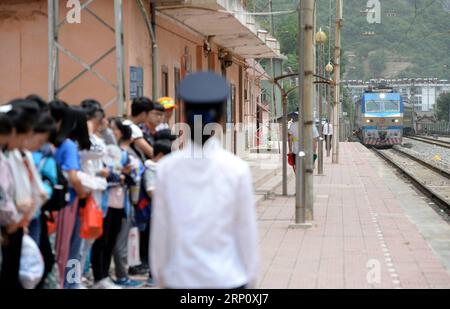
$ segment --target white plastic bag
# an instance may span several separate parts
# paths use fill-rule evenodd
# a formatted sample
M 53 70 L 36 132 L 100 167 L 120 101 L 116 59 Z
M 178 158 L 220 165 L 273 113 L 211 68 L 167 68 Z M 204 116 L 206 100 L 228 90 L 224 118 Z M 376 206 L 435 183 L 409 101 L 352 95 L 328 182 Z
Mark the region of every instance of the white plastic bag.
M 39 283 L 43 276 L 44 272 L 44 261 L 40 251 L 37 245 L 31 237 L 27 235 L 23 236 L 22 244 L 19 273 L 19 279 L 22 285 L 26 289 L 34 289 Z
M 106 189 L 107 187 L 107 182 L 105 178 L 101 177 L 93 176 L 89 174 L 85 173 L 81 171 L 77 171 L 77 176 L 80 180 L 83 187 L 87 189 L 89 191 L 102 191 Z
M 131 227 L 128 237 L 128 249 L 127 247 L 128 253 L 128 265 L 129 267 L 136 266 L 141 264 L 139 250 L 139 231 L 137 227 L 133 227 L 132 229 Z

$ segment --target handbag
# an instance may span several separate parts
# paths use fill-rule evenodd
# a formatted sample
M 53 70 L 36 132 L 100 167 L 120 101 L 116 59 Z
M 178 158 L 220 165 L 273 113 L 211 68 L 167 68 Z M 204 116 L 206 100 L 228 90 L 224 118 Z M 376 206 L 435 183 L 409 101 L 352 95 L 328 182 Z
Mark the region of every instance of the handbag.
M 94 198 L 90 195 L 87 199 L 85 207 L 80 208 L 80 217 L 81 221 L 80 232 L 80 237 L 84 239 L 97 239 L 102 235 L 103 231 L 103 213 L 101 209 L 97 205 Z
M 132 227 L 134 228 L 131 228 L 128 235 L 127 252 L 128 252 L 127 257 L 128 266 L 131 266 L 129 267 L 140 265 L 141 263 L 139 251 L 140 250 L 139 243 L 139 231 L 137 227 Z
M 288 164 L 291 166 L 295 166 L 296 164 L 295 160 L 296 160 L 295 154 L 294 153 L 290 153 L 286 156 L 288 156 Z
M 24 235 L 22 241 L 19 274 L 19 278 L 20 282 L 25 289 L 34 289 L 38 285 L 42 278 L 44 273 L 44 261 L 39 248 L 32 238 L 28 235 Z

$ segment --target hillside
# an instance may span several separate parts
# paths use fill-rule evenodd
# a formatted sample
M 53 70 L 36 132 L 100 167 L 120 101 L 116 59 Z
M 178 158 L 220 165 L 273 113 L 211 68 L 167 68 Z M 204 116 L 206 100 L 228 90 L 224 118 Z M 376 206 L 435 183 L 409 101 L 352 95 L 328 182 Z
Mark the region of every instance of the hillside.
M 393 1 L 381 0 L 381 24 L 369 24 L 365 15 L 360 12 L 366 9 L 366 0 L 344 0 L 344 23 L 342 44 L 344 52 L 344 79 L 365 79 L 377 77 L 393 78 L 414 77 L 427 77 L 450 78 L 450 0 L 397 0 Z M 296 67 L 296 51 L 297 17 L 296 13 L 282 16 L 274 16 L 275 34 L 282 44 L 282 52 L 289 57 L 288 66 Z M 328 33 L 330 0 L 317 0 L 317 25 L 322 27 Z M 273 0 L 273 11 L 291 10 L 296 8 L 298 0 Z M 256 11 L 267 11 L 268 0 L 255 0 L 249 1 L 249 11 L 256 5 Z M 269 27 L 269 19 L 261 16 L 260 21 L 264 27 Z M 334 29 L 334 19 L 335 1 L 332 1 L 332 26 Z M 374 36 L 364 36 L 363 32 L 375 32 Z M 330 37 L 334 41 L 334 32 Z

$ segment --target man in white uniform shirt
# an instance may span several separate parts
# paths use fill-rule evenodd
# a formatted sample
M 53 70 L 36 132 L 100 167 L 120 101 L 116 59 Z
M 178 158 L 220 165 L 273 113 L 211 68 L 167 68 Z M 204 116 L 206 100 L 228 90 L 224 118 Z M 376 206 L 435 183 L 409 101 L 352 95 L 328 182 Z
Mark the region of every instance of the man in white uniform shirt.
M 256 213 L 251 173 L 249 167 L 245 162 L 224 149 L 218 137 L 191 132 L 191 139 L 183 150 L 174 152 L 160 161 L 157 172 L 152 213 L 150 249 L 150 259 L 152 274 L 160 287 L 177 289 L 214 288 L 232 289 L 236 288 L 255 287 L 259 261 Z M 185 103 L 185 113 L 188 124 L 193 132 L 194 126 L 201 129 L 206 125 L 216 123 L 224 125 L 225 105 L 229 95 L 229 85 L 223 77 L 209 72 L 188 75 L 180 85 L 180 97 Z M 199 114 L 202 117 L 199 124 Z
M 331 144 L 333 133 L 333 128 L 332 124 L 329 123 L 328 119 L 327 119 L 323 127 L 323 133 L 326 143 L 326 149 L 328 153 L 331 149 Z

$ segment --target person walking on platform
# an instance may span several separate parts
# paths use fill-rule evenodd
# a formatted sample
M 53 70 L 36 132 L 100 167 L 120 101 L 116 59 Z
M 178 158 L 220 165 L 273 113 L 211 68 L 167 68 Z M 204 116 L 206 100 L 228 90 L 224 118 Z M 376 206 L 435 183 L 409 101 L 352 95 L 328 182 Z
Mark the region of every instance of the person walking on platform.
M 323 126 L 323 130 L 322 132 L 324 136 L 326 143 L 326 147 L 327 155 L 329 155 L 330 149 L 331 151 L 332 143 L 333 131 L 333 127 L 331 123 L 329 123 L 328 118 L 325 122 L 325 123 Z
M 300 153 L 298 144 L 300 140 L 298 126 L 298 110 L 296 113 L 296 119 L 288 127 L 288 151 L 289 149 L 288 158 L 288 164 L 292 166 L 295 173 L 296 169 L 296 156 Z M 315 164 L 317 157 L 319 133 L 315 125 L 313 125 L 313 153 L 314 151 L 313 158 Z
M 255 287 L 259 260 L 256 216 L 253 185 L 249 166 L 242 160 L 222 148 L 220 137 L 223 130 L 227 100 L 230 92 L 229 83 L 222 77 L 210 72 L 190 74 L 180 84 L 179 96 L 185 103 L 185 114 L 190 130 L 190 139 L 183 150 L 174 152 L 163 158 L 158 164 L 152 212 L 150 240 L 150 260 L 153 277 L 160 287 L 173 289 L 218 288 L 234 289 Z

